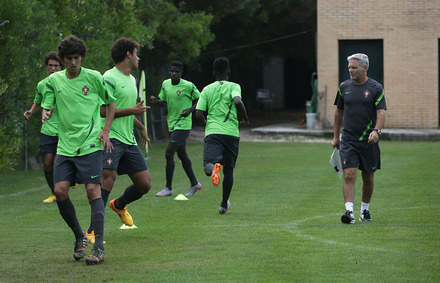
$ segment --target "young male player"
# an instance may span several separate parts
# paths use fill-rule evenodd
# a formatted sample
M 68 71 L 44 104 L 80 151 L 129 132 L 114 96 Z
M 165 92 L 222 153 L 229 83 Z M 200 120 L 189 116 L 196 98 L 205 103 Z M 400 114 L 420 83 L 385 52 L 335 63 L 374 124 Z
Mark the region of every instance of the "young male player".
M 115 118 L 111 126 L 110 135 L 110 140 L 113 146 L 112 152 L 103 152 L 102 165 L 103 166 L 101 195 L 105 205 L 112 190 L 117 175 L 128 174 L 133 183 L 125 189 L 125 191 L 119 198 L 111 200 L 109 205 L 120 217 L 122 222 L 126 225 L 133 226 L 133 220 L 127 209 L 126 205 L 134 201 L 139 199 L 151 189 L 151 178 L 144 158 L 136 142 L 133 131 L 134 126 L 140 130 L 142 147 L 145 147 L 147 141 L 150 148 L 151 146 L 145 127 L 133 116 L 141 116 L 150 107 L 146 106 L 142 106 L 143 101 L 136 103 L 137 97 L 137 92 L 136 79 L 131 75 L 131 71 L 137 69 L 139 60 L 137 53 L 139 44 L 129 37 L 129 39 L 122 37 L 115 41 L 111 48 L 111 56 L 116 66 L 105 72 L 103 76 L 109 92 L 116 99 L 115 103 L 116 107 Z M 90 241 L 93 242 L 93 227 L 90 227 L 86 233 Z M 105 116 L 105 112 L 101 106 L 101 114 Z
M 245 107 L 241 99 L 241 89 L 239 84 L 227 81 L 230 75 L 229 60 L 224 57 L 220 57 L 215 59 L 213 64 L 214 74 L 216 81 L 203 89 L 199 100 L 196 107 L 196 117 L 205 127 L 204 152 L 204 169 L 207 176 L 211 176 L 211 179 L 214 186 L 218 186 L 221 180 L 220 173 L 222 165 L 224 178 L 223 183 L 223 195 L 219 210 L 219 214 L 225 214 L 231 205 L 229 199 L 233 185 L 233 172 L 239 152 L 239 124 L 237 110 L 243 120 L 240 123 L 248 126 L 249 120 Z M 207 110 L 207 122 L 202 113 Z
M 157 197 L 171 196 L 173 191 L 172 186 L 172 181 L 175 167 L 174 156 L 176 152 L 190 181 L 190 186 L 189 191 L 185 196 L 192 196 L 203 187 L 197 180 L 193 171 L 191 161 L 186 150 L 186 141 L 190 133 L 192 126 L 192 113 L 194 110 L 200 93 L 194 84 L 181 78 L 183 71 L 183 63 L 178 61 L 172 61 L 170 68 L 170 79 L 164 80 L 158 99 L 154 96 L 150 96 L 150 103 L 162 106 L 166 105 L 168 112 L 167 118 L 170 135 L 169 143 L 166 149 L 165 155 L 166 159 L 166 183 L 165 188 L 156 194 Z
M 52 195 L 42 201 L 44 203 L 51 203 L 56 201 L 56 198 L 54 194 L 53 169 L 55 159 L 58 140 L 57 129 L 58 124 L 57 111 L 55 108 L 53 117 L 46 123 L 42 125 L 40 135 L 39 150 L 39 154 L 43 156 L 43 170 L 47 183 L 50 188 Z M 51 74 L 60 71 L 62 68 L 62 64 L 56 52 L 51 51 L 47 54 L 44 61 L 48 72 L 48 77 L 42 80 L 38 83 L 33 104 L 30 110 L 26 110 L 23 115 L 26 120 L 30 120 L 28 119 L 41 108 L 41 103 L 43 99 L 42 95 L 46 82 Z
M 86 47 L 83 41 L 75 36 L 71 35 L 65 38 L 59 43 L 58 48 L 60 58 L 67 68 L 51 75 L 48 80 L 43 95 L 44 99 L 42 104 L 43 110 L 42 122 L 45 123 L 52 115 L 55 103 L 58 109 L 59 121 L 58 133 L 59 139 L 54 167 L 54 190 L 57 200 L 57 204 L 61 215 L 73 232 L 76 238 L 73 257 L 78 261 L 85 256 L 85 247 L 88 241 L 82 230 L 76 215 L 74 206 L 69 197 L 69 186 L 77 177 L 77 182 L 85 184 L 87 195 L 91 208 L 91 218 L 95 233 L 95 243 L 91 254 L 86 260 L 86 264 L 98 264 L 104 261 L 105 256 L 103 243 L 104 233 L 104 203 L 101 197 L 100 187 L 102 170 L 102 149 L 109 151 L 113 149 L 109 137 L 109 133 L 115 110 L 114 98 L 107 93 L 102 76 L 99 72 L 81 67 L 86 53 Z M 106 105 L 107 111 L 105 125 L 101 132 L 100 106 L 103 101 Z

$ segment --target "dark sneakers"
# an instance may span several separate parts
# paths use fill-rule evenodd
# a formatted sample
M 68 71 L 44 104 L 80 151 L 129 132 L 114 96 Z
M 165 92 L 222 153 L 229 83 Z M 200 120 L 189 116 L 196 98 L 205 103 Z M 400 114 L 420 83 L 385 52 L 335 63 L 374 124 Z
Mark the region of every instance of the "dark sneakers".
M 89 265 L 94 265 L 99 264 L 103 262 L 105 258 L 105 252 L 99 248 L 93 248 L 91 255 L 88 256 L 86 260 L 86 264 Z
M 78 239 L 75 243 L 74 253 L 73 256 L 77 261 L 85 257 L 85 248 L 88 242 L 88 239 L 86 235 L 85 237 Z
M 220 205 L 219 212 L 220 214 L 224 214 L 228 211 L 231 206 L 230 202 L 229 201 L 228 199 L 227 203 L 227 207 L 225 208 Z
M 354 224 L 355 222 L 354 216 L 352 211 L 346 210 L 344 214 L 341 217 L 341 221 L 346 224 Z
M 363 210 L 360 214 L 359 221 L 372 221 L 372 218 L 371 218 L 369 210 Z

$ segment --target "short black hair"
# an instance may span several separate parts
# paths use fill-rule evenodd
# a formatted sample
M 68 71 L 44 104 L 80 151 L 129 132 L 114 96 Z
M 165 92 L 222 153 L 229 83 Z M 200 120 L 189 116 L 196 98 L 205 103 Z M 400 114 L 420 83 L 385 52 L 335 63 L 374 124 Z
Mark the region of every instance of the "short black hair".
M 115 64 L 122 62 L 125 58 L 128 50 L 129 54 L 133 54 L 134 50 L 138 48 L 139 48 L 139 43 L 137 43 L 134 39 L 130 38 L 121 37 L 114 42 L 110 50 L 111 54 L 111 56 Z
M 172 61 L 170 65 L 171 67 L 175 67 L 181 69 L 179 70 L 183 71 L 184 66 L 182 62 L 180 61 Z
M 63 66 L 63 64 L 58 56 L 58 53 L 54 51 L 52 51 L 48 53 L 45 57 L 44 61 L 46 66 L 48 65 L 49 61 L 49 60 L 53 60 L 57 61 L 60 65 L 62 68 Z
M 71 55 L 78 54 L 82 57 L 84 58 L 86 54 L 86 48 L 87 50 L 85 43 L 80 39 L 74 35 L 69 35 L 60 42 L 57 48 L 60 59 L 65 59 L 63 58 L 67 55 Z
M 229 60 L 225 57 L 221 56 L 221 57 L 216 58 L 213 63 L 213 68 L 216 73 L 227 73 L 225 72 L 229 71 Z

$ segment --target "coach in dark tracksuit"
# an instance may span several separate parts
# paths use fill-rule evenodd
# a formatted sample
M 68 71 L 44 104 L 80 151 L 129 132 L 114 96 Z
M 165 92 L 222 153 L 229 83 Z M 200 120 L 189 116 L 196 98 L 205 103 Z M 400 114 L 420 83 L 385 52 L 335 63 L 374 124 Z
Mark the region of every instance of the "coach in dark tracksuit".
M 345 212 L 341 218 L 342 222 L 348 224 L 354 224 L 353 206 L 355 191 L 355 183 L 357 175 L 357 168 L 362 171 L 363 186 L 362 193 L 362 200 L 359 221 L 372 221 L 369 210 L 369 205 L 374 188 L 374 174 L 377 169 L 380 169 L 380 150 L 378 144 L 385 118 L 386 105 L 383 87 L 379 82 L 367 77 L 367 72 L 369 65 L 368 55 L 358 53 L 347 57 L 350 80 L 347 80 L 340 84 L 335 103 L 338 107 L 335 113 L 334 126 L 334 138 L 332 142 L 332 146 L 340 149 L 340 155 L 344 174 L 343 189 L 343 193 L 345 204 Z M 340 140 L 341 125 L 343 121 L 343 130 L 342 137 Z

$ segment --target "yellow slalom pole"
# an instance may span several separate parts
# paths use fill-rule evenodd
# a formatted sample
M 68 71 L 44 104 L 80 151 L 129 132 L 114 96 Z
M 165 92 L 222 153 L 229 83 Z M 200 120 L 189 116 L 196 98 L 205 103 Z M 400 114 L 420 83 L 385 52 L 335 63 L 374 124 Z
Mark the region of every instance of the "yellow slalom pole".
M 141 77 L 138 90 L 138 95 L 141 99 L 144 98 L 145 98 L 145 105 L 147 104 L 146 89 L 145 73 L 143 70 L 141 73 Z M 144 125 L 147 131 L 147 135 L 148 134 L 147 117 L 147 111 L 145 111 L 144 114 Z M 149 149 L 148 146 L 148 142 L 146 145 L 146 157 L 148 157 L 148 153 Z

